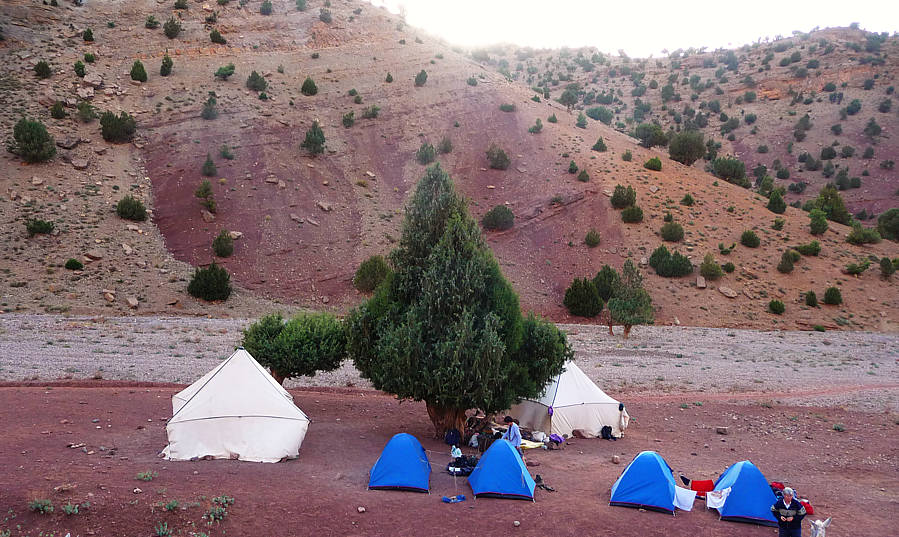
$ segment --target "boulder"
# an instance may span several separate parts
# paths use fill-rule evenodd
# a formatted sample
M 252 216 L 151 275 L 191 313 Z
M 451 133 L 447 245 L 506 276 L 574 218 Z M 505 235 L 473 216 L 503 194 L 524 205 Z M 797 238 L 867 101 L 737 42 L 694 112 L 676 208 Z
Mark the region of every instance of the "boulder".
M 305 221 L 298 215 L 294 213 L 289 213 L 291 214 L 289 216 L 291 220 L 301 224 Z
M 91 87 L 81 87 L 76 90 L 76 95 L 81 99 L 90 99 L 94 97 L 94 89 Z
M 88 260 L 93 261 L 101 260 L 103 257 L 102 253 L 96 250 L 92 250 L 85 252 L 84 256 L 88 259 Z
M 716 433 L 722 435 L 728 435 L 729 433 L 729 428 L 726 426 L 718 426 L 720 427 L 716 427 Z
M 697 288 L 701 289 L 705 289 L 707 286 L 706 281 L 704 277 L 700 275 L 701 276 L 697 276 L 696 284 Z
M 56 143 L 57 146 L 63 149 L 69 150 L 73 149 L 78 145 L 80 141 L 78 138 L 66 137 L 67 138 L 57 140 Z
M 135 309 L 139 306 L 139 301 L 134 297 L 130 296 L 126 298 L 126 301 L 128 305 L 131 309 Z
M 239 231 L 229 231 L 229 235 L 233 241 L 241 238 L 243 235 L 243 233 Z
M 620 464 L 620 456 L 618 455 L 613 455 L 611 459 L 611 462 L 614 464 Z
M 211 223 L 215 221 L 215 215 L 210 212 L 211 211 L 206 210 L 202 210 L 201 213 L 202 218 L 205 223 Z
M 718 289 L 720 293 L 729 298 L 735 298 L 739 295 L 738 294 L 737 292 L 730 288 L 725 286 L 722 286 L 718 288 Z
M 82 79 L 82 83 L 86 86 L 93 88 L 97 88 L 103 86 L 103 79 L 98 73 L 94 72 L 88 72 Z
M 84 158 L 76 158 L 71 161 L 72 166 L 77 170 L 82 170 L 86 169 L 89 165 L 88 159 Z
M 319 201 L 315 204 L 323 211 L 326 212 L 330 212 L 333 208 L 333 207 L 330 202 Z

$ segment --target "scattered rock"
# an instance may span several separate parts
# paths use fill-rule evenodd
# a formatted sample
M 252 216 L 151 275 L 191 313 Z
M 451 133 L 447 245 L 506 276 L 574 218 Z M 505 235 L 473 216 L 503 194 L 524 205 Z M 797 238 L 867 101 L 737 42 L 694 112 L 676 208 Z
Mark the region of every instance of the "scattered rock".
M 725 286 L 720 286 L 722 287 L 718 287 L 719 292 L 725 296 L 729 298 L 735 298 L 739 295 L 738 294 L 737 292 L 730 288 Z
M 44 180 L 41 178 L 34 176 L 36 177 L 32 177 L 32 181 L 31 182 L 33 186 L 39 186 L 43 184 Z
M 753 300 L 758 298 L 749 288 L 745 287 L 743 289 L 743 294 L 748 298 Z
M 129 231 L 136 231 L 134 232 L 140 231 L 140 229 L 137 225 L 131 224 L 127 224 L 125 228 Z
M 123 242 L 122 246 L 124 254 L 130 256 L 134 252 L 133 248 L 129 245 Z
M 80 99 L 89 99 L 93 98 L 94 94 L 94 89 L 90 87 L 81 87 L 76 90 L 76 93 Z
M 319 226 L 320 224 L 315 220 L 311 218 L 306 218 L 306 221 L 310 224 L 315 226 Z
M 697 288 L 701 289 L 705 289 L 707 287 L 705 278 L 702 276 L 697 276 L 696 284 Z
M 92 250 L 85 252 L 84 256 L 88 259 L 88 260 L 93 261 L 101 260 L 103 257 L 102 253 L 96 250 Z
M 526 466 L 531 467 L 535 467 L 540 466 L 540 463 L 537 461 L 532 460 L 528 460 L 527 462 L 526 460 Z
M 289 216 L 291 220 L 301 224 L 305 221 L 298 215 L 292 212 Z
M 210 212 L 207 210 L 202 210 L 201 213 L 202 218 L 205 223 L 211 223 L 215 221 L 215 215 Z
M 126 301 L 128 305 L 131 309 L 135 309 L 139 306 L 139 301 L 134 297 L 130 296 L 126 298 Z
M 373 172 L 369 171 L 367 171 L 366 170 L 365 175 L 370 178 L 375 178 L 376 176 Z
M 93 88 L 101 87 L 103 84 L 103 79 L 98 73 L 94 72 L 88 72 L 82 79 L 82 83 L 86 86 Z
M 71 163 L 73 167 L 77 170 L 83 170 L 87 168 L 89 164 L 88 160 L 84 158 L 80 158 L 76 159 L 73 159 Z
M 115 301 L 115 296 L 114 294 L 109 292 L 105 292 L 104 294 L 103 292 L 103 296 L 106 301 L 111 303 Z
M 718 426 L 720 427 L 716 427 L 716 433 L 722 435 L 728 435 L 729 433 L 729 428 L 726 426 Z
M 513 524 L 515 527 L 519 527 L 520 525 L 520 521 L 516 520 L 513 523 Z
M 229 235 L 233 241 L 241 238 L 243 235 L 243 233 L 239 231 L 229 231 Z
M 138 87 L 142 85 L 141 81 L 135 80 L 130 80 L 131 85 L 135 86 L 139 86 Z
M 80 141 L 79 139 L 70 137 L 65 137 L 67 138 L 61 139 L 56 141 L 56 145 L 61 148 L 68 150 L 74 149 L 78 145 Z
M 142 489 L 138 488 L 134 488 L 136 489 L 133 489 L 133 493 L 136 494 L 141 494 L 143 492 Z
M 325 212 L 330 212 L 333 208 L 330 202 L 318 201 L 316 204 L 321 210 Z
M 272 175 L 268 175 L 270 176 L 266 177 L 265 182 L 271 184 L 278 184 L 279 180 L 276 176 Z
M 614 464 L 620 464 L 620 456 L 618 455 L 613 455 L 611 458 L 611 462 Z
M 659 187 L 655 185 L 651 185 L 649 188 L 650 192 L 652 193 L 656 193 L 659 189 Z
M 366 512 L 366 508 L 364 506 L 361 506 L 357 507 L 357 512 L 360 513 L 364 513 Z
M 639 265 L 644 267 L 647 266 L 648 266 L 648 258 L 646 257 L 641 257 L 640 262 L 639 260 Z

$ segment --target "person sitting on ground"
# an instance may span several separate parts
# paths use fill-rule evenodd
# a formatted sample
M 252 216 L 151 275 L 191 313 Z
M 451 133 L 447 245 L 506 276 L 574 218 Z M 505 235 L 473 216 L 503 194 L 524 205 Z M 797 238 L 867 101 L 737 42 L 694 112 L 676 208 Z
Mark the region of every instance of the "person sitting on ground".
M 502 438 L 510 442 L 515 449 L 521 454 L 521 435 L 519 426 L 517 425 L 512 417 L 508 415 L 504 417 L 504 422 L 508 427 Z
M 795 494 L 792 488 L 786 487 L 783 491 L 783 497 L 779 499 L 775 504 L 771 506 L 771 510 L 778 522 L 779 530 L 779 537 L 802 537 L 802 527 L 801 522 L 806 514 L 806 509 L 798 500 L 794 498 Z

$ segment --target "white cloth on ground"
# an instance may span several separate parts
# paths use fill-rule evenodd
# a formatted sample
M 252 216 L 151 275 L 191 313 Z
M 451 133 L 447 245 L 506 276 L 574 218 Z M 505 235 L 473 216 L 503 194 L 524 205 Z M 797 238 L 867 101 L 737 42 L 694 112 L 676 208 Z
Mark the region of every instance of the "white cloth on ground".
M 694 503 L 697 492 L 677 486 L 675 486 L 674 506 L 679 509 L 685 511 L 691 511 Z

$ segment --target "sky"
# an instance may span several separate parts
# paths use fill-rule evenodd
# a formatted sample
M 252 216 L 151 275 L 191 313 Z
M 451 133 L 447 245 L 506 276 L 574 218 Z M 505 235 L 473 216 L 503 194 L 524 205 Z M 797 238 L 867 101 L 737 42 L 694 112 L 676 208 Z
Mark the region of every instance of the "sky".
M 871 31 L 893 33 L 899 30 L 899 1 L 895 0 L 744 0 L 665 0 L 621 1 L 581 0 L 370 0 L 375 6 L 384 6 L 396 13 L 404 12 L 407 23 L 443 38 L 452 44 L 471 47 L 502 43 L 541 48 L 593 46 L 604 52 L 617 53 L 621 48 L 631 57 L 663 56 L 662 50 L 708 47 L 710 51 L 720 47 L 731 48 L 777 36 L 790 37 L 794 30 L 806 32 L 817 26 L 823 28 L 849 25 L 857 21 L 861 28 Z

